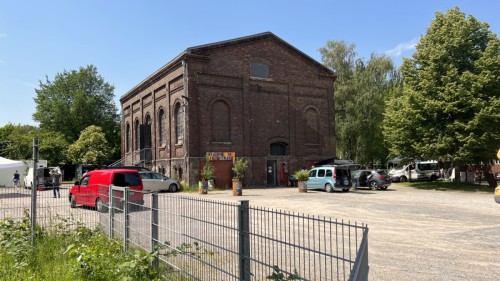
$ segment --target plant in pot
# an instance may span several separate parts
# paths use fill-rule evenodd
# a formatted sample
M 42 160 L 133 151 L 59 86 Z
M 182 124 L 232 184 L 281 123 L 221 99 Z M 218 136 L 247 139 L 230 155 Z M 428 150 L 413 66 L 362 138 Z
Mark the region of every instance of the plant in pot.
M 303 188 L 303 182 L 308 180 L 309 172 L 306 170 L 299 170 L 294 173 L 294 177 L 298 180 L 298 188 L 299 192 L 307 192 L 307 190 L 304 186 Z
M 233 163 L 233 177 L 232 184 L 233 196 L 241 196 L 242 194 L 242 181 L 244 177 L 246 170 L 248 166 L 248 161 L 243 158 L 236 158 L 236 159 Z
M 208 190 L 208 181 L 210 180 L 214 180 L 215 178 L 215 169 L 212 163 L 208 157 L 205 157 L 205 163 L 203 167 L 201 172 L 201 176 L 203 181 L 202 185 L 199 191 L 199 193 L 203 194 L 207 194 Z

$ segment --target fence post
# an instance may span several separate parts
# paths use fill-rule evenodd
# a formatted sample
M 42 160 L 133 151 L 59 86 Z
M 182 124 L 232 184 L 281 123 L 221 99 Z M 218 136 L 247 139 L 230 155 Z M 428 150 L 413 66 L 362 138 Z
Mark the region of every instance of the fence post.
M 156 191 L 151 194 L 151 199 L 152 204 L 151 209 L 151 252 L 155 251 L 157 250 L 158 240 L 159 239 L 158 234 L 159 227 L 158 222 L 159 224 L 158 215 L 158 192 Z M 152 264 L 152 268 L 157 268 L 159 263 L 158 254 L 157 254 Z
M 240 200 L 240 204 L 238 208 L 238 216 L 239 238 L 239 272 L 240 280 L 249 281 L 251 276 L 250 271 L 250 247 L 249 224 L 249 200 Z
M 113 207 L 114 209 L 113 202 L 113 185 L 110 185 L 108 191 L 108 205 L 109 223 L 109 236 L 112 240 L 113 237 L 114 217 L 114 212 Z
M 36 243 L 36 233 L 37 203 L 37 192 L 38 180 L 37 176 L 38 164 L 37 165 L 38 159 L 38 139 L 34 137 L 33 142 L 33 179 L 31 189 L 31 214 L 32 242 L 32 246 L 34 247 Z
M 124 251 L 128 253 L 129 243 L 129 226 L 130 222 L 129 213 L 129 187 L 124 187 L 123 189 L 124 203 L 123 201 L 124 221 L 124 230 L 123 228 L 124 234 Z

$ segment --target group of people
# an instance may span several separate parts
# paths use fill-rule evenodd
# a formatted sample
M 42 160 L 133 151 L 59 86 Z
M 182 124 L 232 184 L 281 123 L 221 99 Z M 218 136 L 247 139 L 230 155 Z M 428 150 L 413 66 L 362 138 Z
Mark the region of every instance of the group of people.
M 60 198 L 60 186 L 62 174 L 60 168 L 56 167 L 52 169 L 49 172 L 52 178 L 53 193 L 53 197 L 56 198 L 56 197 Z M 17 169 L 14 174 L 12 179 L 16 192 L 20 192 L 20 175 Z

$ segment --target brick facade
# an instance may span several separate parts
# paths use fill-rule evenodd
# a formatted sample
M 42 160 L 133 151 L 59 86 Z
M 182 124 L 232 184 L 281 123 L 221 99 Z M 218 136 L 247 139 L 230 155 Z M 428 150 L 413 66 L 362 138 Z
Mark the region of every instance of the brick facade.
M 287 176 L 302 167 L 309 166 L 314 162 L 335 156 L 335 138 L 333 93 L 334 73 L 273 34 L 267 32 L 246 37 L 190 48 L 148 77 L 121 98 L 122 116 L 122 155 L 126 165 L 142 165 L 185 181 L 191 186 L 197 184 L 206 152 L 235 152 L 236 157 L 244 157 L 250 162 L 245 181 L 245 186 L 274 186 L 287 184 Z M 231 160 L 213 160 L 217 173 L 216 186 L 231 186 Z M 164 131 L 165 143 L 160 142 L 161 127 L 160 116 L 162 110 L 165 117 Z M 259 71 L 267 67 L 268 75 Z M 258 70 L 250 75 L 252 67 Z

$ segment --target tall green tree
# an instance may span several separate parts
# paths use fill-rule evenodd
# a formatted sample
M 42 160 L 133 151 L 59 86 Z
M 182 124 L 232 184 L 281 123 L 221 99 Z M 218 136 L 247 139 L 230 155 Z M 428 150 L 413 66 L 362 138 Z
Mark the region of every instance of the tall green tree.
M 108 142 L 115 146 L 115 150 L 119 153 L 120 142 L 119 121 L 119 117 L 116 106 L 113 100 L 114 96 L 114 87 L 108 83 L 99 75 L 95 66 L 90 65 L 86 67 L 81 67 L 78 71 L 74 70 L 57 73 L 53 81 L 50 81 L 47 76 L 45 82 L 40 81 L 39 88 L 35 90 L 38 95 L 34 98 L 36 105 L 36 111 L 33 115 L 33 120 L 40 122 L 40 128 L 44 130 L 58 132 L 62 133 L 68 143 L 72 143 L 77 140 L 84 129 L 91 125 L 95 125 L 102 128 Z
M 404 80 L 403 93 L 390 102 L 386 116 L 384 133 L 390 145 L 390 150 L 393 155 L 449 160 L 453 161 L 457 169 L 460 163 L 478 161 L 488 161 L 494 158 L 500 142 L 500 77 L 500 42 L 496 34 L 490 32 L 488 23 L 482 23 L 472 16 L 467 16 L 457 8 L 449 9 L 445 14 L 438 12 L 427 31 L 418 44 L 412 58 L 404 60 L 401 69 L 402 76 Z
M 33 139 L 36 138 L 39 140 L 39 159 L 47 160 L 49 164 L 55 166 L 66 162 L 66 151 L 68 147 L 68 144 L 60 132 L 51 132 L 42 130 L 37 127 L 29 125 L 18 125 L 8 124 L 0 129 L 0 142 L 7 144 L 0 149 L 0 155 L 7 158 L 21 160 L 33 159 Z
M 92 125 L 83 130 L 78 140 L 68 147 L 68 157 L 73 163 L 88 164 L 94 164 L 101 165 L 112 160 L 111 157 L 112 151 L 108 144 L 103 131 L 100 127 Z
M 343 41 L 328 41 L 326 46 L 320 49 L 324 65 L 335 71 L 337 75 L 337 79 L 335 83 L 335 101 L 336 113 L 335 120 L 337 143 L 337 154 L 344 158 L 352 159 L 359 163 L 367 163 L 373 165 L 377 163 L 384 162 L 387 155 L 387 151 L 382 133 L 382 123 L 386 97 L 394 84 L 396 77 L 392 60 L 384 56 L 372 54 L 368 61 L 356 57 L 355 44 L 348 44 Z

